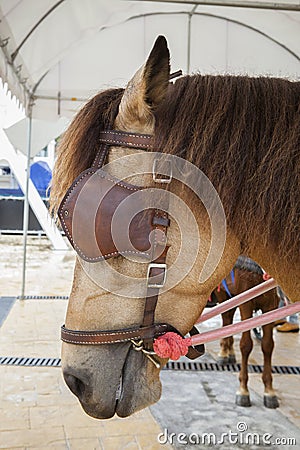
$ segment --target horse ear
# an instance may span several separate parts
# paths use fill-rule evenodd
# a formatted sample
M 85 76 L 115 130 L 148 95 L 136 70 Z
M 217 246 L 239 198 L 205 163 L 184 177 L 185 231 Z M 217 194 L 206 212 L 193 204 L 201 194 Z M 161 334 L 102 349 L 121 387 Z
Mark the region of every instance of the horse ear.
M 159 36 L 157 39 L 145 64 L 144 75 L 146 82 L 145 100 L 148 105 L 154 108 L 158 106 L 163 100 L 165 96 L 169 81 L 170 71 L 170 55 L 166 40 L 164 36 Z
M 148 124 L 153 124 L 153 112 L 165 98 L 166 92 L 168 87 L 170 71 L 170 56 L 169 51 L 165 37 L 159 36 L 156 41 L 145 64 L 138 70 L 125 89 L 119 108 L 119 113 L 116 119 L 116 125 L 121 128 L 137 131 L 139 127 L 144 127 Z

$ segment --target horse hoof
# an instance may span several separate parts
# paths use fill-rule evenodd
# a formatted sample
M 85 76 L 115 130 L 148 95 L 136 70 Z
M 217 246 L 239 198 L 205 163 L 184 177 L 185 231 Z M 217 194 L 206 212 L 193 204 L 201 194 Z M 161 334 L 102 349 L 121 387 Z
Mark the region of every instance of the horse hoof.
M 236 405 L 244 407 L 250 407 L 251 405 L 250 397 L 249 395 L 245 395 L 237 394 L 236 397 L 236 402 L 235 400 Z
M 217 358 L 217 364 L 221 365 L 225 365 L 229 363 L 229 357 L 225 357 L 219 356 Z
M 235 355 L 229 355 L 228 362 L 230 364 L 236 364 L 236 359 Z
M 279 403 L 277 398 L 276 396 L 264 395 L 264 406 L 271 409 L 275 409 L 279 407 Z

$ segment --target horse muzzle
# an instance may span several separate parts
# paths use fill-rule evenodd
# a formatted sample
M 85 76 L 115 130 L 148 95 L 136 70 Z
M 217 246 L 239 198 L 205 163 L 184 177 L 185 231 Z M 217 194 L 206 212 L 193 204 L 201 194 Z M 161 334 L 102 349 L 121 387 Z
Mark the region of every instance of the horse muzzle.
M 124 343 L 109 345 L 76 347 L 71 344 L 64 343 L 62 355 L 63 374 L 65 382 L 71 391 L 78 399 L 82 407 L 87 414 L 98 419 L 104 419 L 111 418 L 116 414 L 121 417 L 126 417 L 141 409 L 159 400 L 161 393 L 161 384 L 159 378 L 159 369 L 141 352 L 135 351 L 131 343 Z

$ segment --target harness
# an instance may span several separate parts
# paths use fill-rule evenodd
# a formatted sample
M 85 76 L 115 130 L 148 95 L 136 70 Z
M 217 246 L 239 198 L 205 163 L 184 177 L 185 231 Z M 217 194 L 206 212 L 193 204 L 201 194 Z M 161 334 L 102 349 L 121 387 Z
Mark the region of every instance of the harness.
M 229 298 L 232 298 L 232 295 L 228 286 L 226 279 L 224 278 L 221 283 L 225 290 Z M 234 286 L 235 280 L 234 271 L 233 269 L 230 271 L 231 281 Z
M 168 214 L 168 203 L 164 204 L 162 209 L 150 208 L 136 215 L 131 222 L 129 233 L 129 239 L 121 237 L 118 248 L 116 248 L 111 232 L 111 222 L 114 212 L 123 200 L 145 188 L 114 179 L 101 169 L 106 160 L 110 146 L 119 146 L 147 150 L 152 150 L 153 137 L 149 135 L 110 130 L 100 132 L 100 146 L 92 166 L 80 174 L 72 184 L 61 203 L 58 212 L 62 227 L 71 244 L 82 259 L 90 263 L 132 253 L 132 245 L 135 249 L 135 256 L 148 260 L 145 303 L 143 319 L 140 325 L 125 329 L 86 331 L 68 329 L 63 325 L 61 329 L 61 340 L 67 343 L 83 345 L 97 345 L 130 342 L 136 351 L 141 351 L 159 369 L 161 364 L 155 357 L 168 358 L 172 352 L 160 352 L 158 342 L 170 334 L 180 338 L 181 342 L 176 341 L 175 346 L 185 344 L 187 358 L 194 359 L 204 354 L 204 343 L 209 342 L 257 327 L 300 311 L 299 302 L 229 326 L 199 334 L 194 326 L 190 332 L 191 338 L 185 338 L 169 323 L 155 323 L 155 312 L 161 288 L 165 285 L 167 270 L 167 257 L 168 247 L 166 241 L 167 230 L 170 225 Z M 243 303 L 277 286 L 276 282 L 272 278 L 216 307 L 208 313 L 203 314 L 196 323 L 202 323 L 211 318 Z M 172 177 L 159 176 L 154 166 L 153 180 L 163 186 L 170 184 Z M 155 234 L 154 244 L 149 245 L 150 232 Z M 86 230 L 89 223 L 93 224 L 94 230 Z M 99 195 L 102 201 L 99 206 Z
M 135 256 L 148 259 L 145 303 L 143 319 L 141 325 L 126 329 L 97 331 L 80 331 L 67 329 L 63 324 L 61 331 L 61 339 L 65 342 L 75 344 L 86 344 L 95 345 L 125 342 L 131 342 L 135 350 L 143 352 L 158 368 L 160 364 L 154 357 L 153 340 L 169 332 L 181 333 L 168 323 L 155 323 L 155 312 L 161 288 L 165 285 L 167 270 L 166 260 L 168 249 L 166 241 L 167 230 L 170 224 L 170 220 L 167 213 L 168 205 L 166 199 L 162 209 L 150 208 L 135 215 L 130 224 L 129 240 L 121 235 L 119 244 L 117 249 L 111 231 L 111 224 L 114 213 L 123 200 L 144 189 L 143 187 L 134 185 L 115 179 L 101 169 L 107 158 L 110 146 L 119 146 L 147 150 L 152 148 L 153 139 L 151 135 L 124 132 L 124 131 L 107 130 L 100 133 L 100 147 L 91 168 L 87 169 L 77 177 L 68 190 L 59 208 L 58 213 L 62 227 L 71 244 L 82 259 L 88 262 L 95 262 L 121 255 L 131 254 L 134 248 Z M 194 359 L 204 354 L 204 345 L 199 345 L 195 347 L 189 347 L 186 357 Z M 171 182 L 172 177 L 160 176 L 153 167 L 153 182 L 166 186 Z M 149 235 L 154 232 L 154 241 L 149 245 Z M 189 334 L 193 335 L 197 333 L 197 329 L 193 328 Z M 94 229 L 88 232 L 90 223 Z M 132 201 L 136 203 L 136 197 Z

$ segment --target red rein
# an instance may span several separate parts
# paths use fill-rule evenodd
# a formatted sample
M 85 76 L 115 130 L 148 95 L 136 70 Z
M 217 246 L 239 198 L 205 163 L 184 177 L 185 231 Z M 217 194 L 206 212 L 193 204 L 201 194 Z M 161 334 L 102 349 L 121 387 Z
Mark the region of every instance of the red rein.
M 155 353 L 162 358 L 168 358 L 175 360 L 187 354 L 189 345 L 197 345 L 233 335 L 237 333 L 246 331 L 258 326 L 273 322 L 278 319 L 282 318 L 300 311 L 300 302 L 295 303 L 244 321 L 218 329 L 213 330 L 184 339 L 179 335 L 173 332 L 169 332 L 161 336 L 155 340 L 153 345 Z M 277 283 L 271 278 L 267 277 L 267 281 L 235 297 L 214 308 L 208 313 L 203 314 L 198 320 L 197 323 L 203 322 L 225 311 L 229 310 L 233 307 L 243 303 L 277 286 Z

